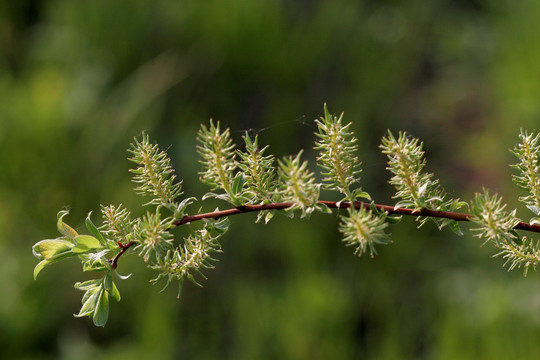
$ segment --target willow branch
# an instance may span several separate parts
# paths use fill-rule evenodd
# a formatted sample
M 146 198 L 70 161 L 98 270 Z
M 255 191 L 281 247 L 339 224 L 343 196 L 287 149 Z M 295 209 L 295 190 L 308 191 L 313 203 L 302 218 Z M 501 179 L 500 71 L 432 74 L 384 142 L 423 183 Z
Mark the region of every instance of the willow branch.
M 130 248 L 137 243 L 133 241 L 131 241 L 126 244 L 122 244 L 121 242 L 118 242 L 118 245 L 120 249 L 119 253 L 112 259 L 111 263 L 111 267 L 114 269 L 118 268 L 117 267 L 119 258 Z
M 257 205 L 245 205 L 229 209 L 194 215 L 186 215 L 181 219 L 173 223 L 176 227 L 184 224 L 209 218 L 216 219 L 223 217 L 252 212 L 268 210 L 283 210 L 295 205 L 291 202 L 274 203 Z M 457 221 L 469 221 L 472 215 L 467 213 L 452 212 L 446 211 L 439 211 L 427 209 L 423 209 L 419 211 L 405 208 L 397 208 L 387 205 L 373 204 L 377 209 L 385 212 L 389 215 L 398 215 L 427 217 L 451 219 Z M 540 225 L 531 224 L 523 222 L 519 222 L 513 229 L 540 233 Z M 351 204 L 347 202 L 338 203 L 334 201 L 327 201 L 321 200 L 317 203 L 323 204 L 330 208 L 343 209 L 349 208 Z M 360 202 L 355 202 L 354 207 L 358 209 L 362 207 L 369 209 L 372 205 L 368 203 Z

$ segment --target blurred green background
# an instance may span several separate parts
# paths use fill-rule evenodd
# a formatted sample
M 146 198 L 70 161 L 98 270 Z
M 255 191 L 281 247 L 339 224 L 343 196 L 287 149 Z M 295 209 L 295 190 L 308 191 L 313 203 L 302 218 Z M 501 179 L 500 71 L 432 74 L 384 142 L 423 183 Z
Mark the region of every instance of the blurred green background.
M 379 203 L 393 203 L 384 160 L 377 147 L 386 130 L 406 130 L 425 141 L 429 171 L 435 172 L 448 191 L 467 200 L 484 186 L 500 193 L 514 207 L 519 192 L 511 185 L 510 153 L 521 127 L 538 131 L 540 86 L 540 1 L 440 0 L 425 1 L 267 0 L 114 0 L 73 1 L 5 0 L 0 2 L 0 355 L 1 359 L 536 359 L 540 357 L 540 279 L 533 273 L 524 279 L 519 270 L 507 274 L 500 259 L 489 258 L 496 251 L 468 234 L 462 237 L 427 226 L 418 231 L 412 218 L 393 228 L 393 244 L 379 248 L 379 256 L 357 258 L 341 243 L 335 216 L 315 214 L 310 222 L 276 217 L 269 225 L 253 224 L 254 215 L 236 216 L 223 242 L 224 253 L 202 288 L 187 284 L 179 301 L 173 286 L 163 293 L 146 282 L 155 275 L 132 257 L 123 257 L 118 270 L 133 277 L 119 283 L 123 301 L 112 303 L 107 327 L 96 329 L 88 318 L 76 319 L 82 293 L 72 288 L 72 283 L 89 278 L 74 260 L 45 269 L 36 282 L 31 278 L 35 260 L 30 247 L 40 239 L 56 237 L 56 213 L 67 206 L 71 211 L 66 221 L 82 230 L 87 211 L 99 212 L 99 204 L 123 204 L 140 215 L 140 200 L 133 196 L 126 150 L 133 137 L 145 130 L 170 153 L 187 195 L 200 197 L 207 190 L 199 181 L 195 139 L 198 126 L 213 117 L 229 127 L 237 143 L 246 129 L 280 157 L 304 148 L 313 165 L 314 119 L 322 115 L 324 101 L 335 114 L 343 111 L 360 141 L 359 157 L 363 163 L 362 185 Z M 205 203 L 204 210 L 212 210 L 216 203 Z

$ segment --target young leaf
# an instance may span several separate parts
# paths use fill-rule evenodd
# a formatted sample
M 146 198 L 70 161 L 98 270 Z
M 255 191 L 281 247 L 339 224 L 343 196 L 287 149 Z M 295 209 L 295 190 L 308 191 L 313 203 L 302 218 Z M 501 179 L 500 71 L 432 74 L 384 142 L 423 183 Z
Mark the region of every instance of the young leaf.
M 48 265 L 59 261 L 69 257 L 77 255 L 71 250 L 74 244 L 68 241 L 61 239 L 55 239 L 53 240 L 43 240 L 37 243 L 33 247 L 33 253 L 38 259 L 42 260 L 35 266 L 33 274 L 35 280 L 38 275 L 44 267 Z
M 110 292 L 111 292 L 111 294 L 116 301 L 120 301 L 121 299 L 121 297 L 118 289 L 115 283 L 113 281 L 112 283 L 112 288 Z
M 115 268 L 114 272 L 116 276 L 122 280 L 125 280 L 131 277 L 132 274 L 124 275 L 119 274 L 116 270 Z
M 91 279 L 93 280 L 88 280 L 81 283 L 82 282 L 78 282 L 74 284 L 74 288 L 79 290 L 86 291 L 87 291 L 98 286 L 102 283 L 102 279 Z
M 244 185 L 245 179 L 244 175 L 241 173 L 239 173 L 235 176 L 232 187 L 232 192 L 235 196 L 241 194 Z
M 45 266 L 51 263 L 49 260 L 43 260 L 37 264 L 34 269 L 33 273 L 34 281 L 37 277 L 37 276 Z
M 99 240 L 102 245 L 106 245 L 106 241 L 100 232 L 94 224 L 91 219 L 91 217 L 92 211 L 90 211 L 85 221 L 87 229 Z
M 103 280 L 103 284 L 106 291 L 111 292 L 112 288 L 113 281 L 112 280 L 111 272 L 107 272 L 104 277 Z
M 92 236 L 88 235 L 79 235 L 74 238 L 74 240 L 76 243 L 72 250 L 73 252 L 80 253 L 88 252 L 94 250 L 99 249 L 103 246 L 102 245 L 98 239 Z
M 79 313 L 73 316 L 77 317 L 92 316 L 95 311 L 97 305 L 97 301 L 100 293 L 101 293 L 102 289 L 101 285 L 96 285 L 98 286 L 93 287 L 86 291 L 83 297 L 82 302 L 82 306 Z
M 74 246 L 72 242 L 66 240 L 60 239 L 48 239 L 37 242 L 32 248 L 34 256 L 40 259 L 50 259 L 60 254 L 71 251 Z
M 84 261 L 83 266 L 83 272 L 91 271 L 95 271 L 110 270 L 111 264 L 106 256 L 110 251 L 109 249 L 105 249 L 98 252 L 92 252 L 79 254 L 80 259 Z
M 65 236 L 72 239 L 78 235 L 78 234 L 75 230 L 65 223 L 63 221 L 63 217 L 64 217 L 70 212 L 66 210 L 63 210 L 58 213 L 57 218 L 58 216 L 57 227 L 58 231 Z
M 109 309 L 109 305 L 108 292 L 103 289 L 100 290 L 93 316 L 94 325 L 104 327 L 108 319 Z
M 55 263 L 62 260 L 76 255 L 77 254 L 70 251 L 69 252 L 61 253 L 49 259 L 47 259 L 43 260 L 36 265 L 33 272 L 34 280 L 38 277 L 37 276 L 42 270 L 45 266 Z

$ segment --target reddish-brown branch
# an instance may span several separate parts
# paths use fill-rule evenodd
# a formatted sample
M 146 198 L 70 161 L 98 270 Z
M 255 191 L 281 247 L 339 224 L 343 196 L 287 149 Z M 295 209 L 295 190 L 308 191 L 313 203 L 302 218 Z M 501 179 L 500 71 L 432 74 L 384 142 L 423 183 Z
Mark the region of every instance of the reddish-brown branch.
M 276 203 L 257 205 L 245 205 L 229 209 L 194 215 L 186 215 L 181 219 L 173 223 L 177 226 L 192 222 L 210 218 L 217 219 L 223 217 L 245 213 L 262 211 L 267 210 L 283 210 L 295 205 L 291 202 Z M 377 204 L 373 204 L 377 209 L 384 211 L 390 215 L 418 216 L 451 219 L 457 221 L 469 221 L 472 216 L 472 214 L 444 211 L 439 211 L 424 209 L 419 211 L 403 208 L 395 208 L 392 206 Z M 119 258 L 130 248 L 135 245 L 135 241 L 131 241 L 126 244 L 118 243 L 120 250 L 111 262 L 113 269 L 116 269 Z M 514 229 L 540 233 L 540 225 L 519 222 Z M 344 209 L 348 208 L 352 205 L 347 202 L 338 203 L 334 201 L 327 201 L 321 200 L 317 202 L 325 205 L 330 208 Z M 363 207 L 369 209 L 372 205 L 368 203 L 360 202 L 355 202 L 354 205 L 357 208 Z
M 280 203 L 275 203 L 259 205 L 246 205 L 230 209 L 194 215 L 187 215 L 173 224 L 177 226 L 196 221 L 209 218 L 217 219 L 222 217 L 252 212 L 256 212 L 266 210 L 283 210 L 293 206 L 293 202 L 282 202 Z M 378 209 L 386 212 L 390 215 L 399 215 L 444 218 L 459 221 L 469 221 L 472 216 L 471 214 L 445 211 L 439 211 L 424 209 L 419 211 L 403 208 L 395 208 L 392 206 L 376 204 L 374 206 Z M 522 230 L 540 233 L 540 225 L 536 225 L 522 222 L 513 227 L 518 230 Z M 340 208 L 344 209 L 348 208 L 352 205 L 346 202 L 342 202 L 338 205 L 336 201 L 328 201 L 320 200 L 318 202 L 332 208 Z M 357 208 L 363 207 L 368 209 L 372 204 L 360 202 L 357 202 L 353 205 Z
M 121 256 L 130 248 L 137 242 L 131 241 L 126 244 L 122 244 L 121 242 L 118 242 L 118 245 L 120 249 L 119 253 L 112 259 L 111 263 L 111 267 L 114 269 L 118 268 L 117 267 L 118 261 L 120 257 Z

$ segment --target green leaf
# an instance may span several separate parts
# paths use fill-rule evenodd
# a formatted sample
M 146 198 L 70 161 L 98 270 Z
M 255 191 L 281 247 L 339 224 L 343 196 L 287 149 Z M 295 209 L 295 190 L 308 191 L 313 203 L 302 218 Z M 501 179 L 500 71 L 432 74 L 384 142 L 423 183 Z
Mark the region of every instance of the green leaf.
M 82 301 L 82 306 L 79 313 L 73 316 L 77 317 L 91 316 L 95 311 L 99 294 L 103 291 L 101 285 L 97 286 L 92 288 L 87 291 L 84 295 Z
M 353 194 L 356 199 L 361 198 L 368 199 L 366 200 L 371 201 L 372 200 L 370 194 L 364 191 L 354 191 Z
M 419 197 L 423 197 L 426 192 L 427 189 L 429 184 L 431 183 L 427 182 L 420 186 L 420 188 L 418 190 L 418 195 Z
M 92 236 L 88 235 L 79 235 L 74 238 L 74 240 L 76 243 L 72 250 L 73 252 L 80 253 L 88 252 L 89 251 L 102 248 L 100 241 L 96 238 Z
M 76 237 L 78 234 L 75 230 L 65 223 L 63 221 L 63 217 L 67 215 L 70 211 L 64 210 L 58 213 L 57 218 L 58 216 L 57 227 L 58 231 L 62 234 L 72 239 Z
M 458 223 L 459 222 L 453 221 L 449 224 L 450 229 L 456 234 L 460 236 L 462 236 L 464 235 Z
M 415 203 L 411 201 L 407 200 L 403 200 L 398 202 L 394 205 L 394 209 L 401 208 L 409 208 L 414 207 Z
M 223 218 L 213 223 L 211 228 L 217 232 L 217 233 L 221 234 L 225 233 L 228 229 L 230 225 L 230 220 L 227 218 Z
M 229 194 L 219 194 L 211 192 L 207 192 L 202 198 L 203 201 L 210 198 L 215 198 L 220 200 L 227 201 L 227 202 L 231 201 L 231 198 Z
M 100 271 L 109 270 L 111 265 L 107 265 L 101 262 L 91 261 L 85 261 L 83 265 L 83 272 L 96 271 Z
M 294 214 L 294 209 L 288 208 L 281 210 L 280 212 L 279 210 L 278 214 L 285 216 L 291 219 L 293 219 L 295 215 Z
M 34 281 L 37 277 L 37 276 L 45 266 L 49 264 L 51 262 L 48 260 L 44 260 L 40 262 L 39 262 L 34 269 L 33 275 L 34 277 Z
M 265 224 L 269 224 L 267 223 L 273 218 L 274 214 L 274 212 L 273 211 L 269 211 L 266 213 L 265 220 Z
M 100 279 L 94 279 L 82 282 L 78 282 L 74 284 L 74 288 L 76 289 L 85 291 L 90 290 L 90 289 L 100 285 L 102 281 L 101 277 Z
M 115 268 L 114 272 L 116 275 L 118 277 L 123 280 L 125 280 L 131 277 L 132 274 L 124 275 L 119 274 Z
M 37 242 L 32 248 L 33 254 L 39 259 L 50 259 L 59 254 L 71 251 L 74 246 L 72 242 L 66 240 L 60 239 L 48 239 Z
M 94 325 L 104 327 L 108 319 L 109 309 L 109 305 L 108 292 L 102 289 L 99 293 L 99 297 L 94 311 L 93 318 Z
M 378 208 L 377 208 L 376 204 L 372 201 L 370 204 L 370 209 L 372 213 L 378 216 L 380 216 L 387 213 L 384 212 L 386 211 L 381 210 Z
M 52 247 L 50 247 L 48 243 L 45 247 L 45 253 L 48 255 L 55 254 L 47 258 L 38 263 L 34 269 L 33 276 L 34 274 L 34 280 L 44 267 L 48 265 L 62 260 L 69 257 L 77 255 L 71 251 L 71 248 L 67 251 L 59 252 L 54 253 Z M 39 244 L 46 241 L 55 241 L 53 240 L 44 240 L 34 245 L 33 249 L 34 255 L 36 255 L 40 260 L 44 258 L 40 252 Z M 74 244 L 69 243 L 72 247 Z M 58 246 L 57 250 L 61 248 Z
M 89 212 L 89 213 L 85 221 L 87 229 L 99 240 L 101 244 L 105 245 L 106 243 L 106 241 L 100 232 L 94 224 L 91 219 L 91 216 L 92 212 Z
M 106 291 L 111 292 L 112 288 L 113 280 L 112 282 L 111 272 L 107 272 L 103 279 L 103 281 L 104 287 Z
M 37 276 L 45 266 L 52 264 L 69 257 L 76 255 L 76 254 L 70 251 L 71 252 L 62 253 L 54 257 L 49 259 L 43 260 L 39 263 L 38 263 L 34 269 L 34 281 L 37 277 Z
M 235 195 L 240 194 L 242 191 L 244 186 L 245 180 L 244 174 L 240 172 L 235 176 L 232 187 L 232 193 Z
M 184 198 L 180 203 L 179 202 L 176 206 L 176 208 L 174 212 L 176 214 L 174 214 L 176 218 L 180 218 L 184 216 L 185 211 L 187 207 L 195 201 L 198 200 L 194 197 Z
M 120 301 L 121 299 L 121 297 L 118 289 L 115 283 L 113 281 L 112 284 L 111 294 L 116 301 Z
M 102 286 L 102 279 L 97 279 L 99 280 L 98 284 L 94 287 L 91 288 L 85 292 L 83 296 L 82 301 L 83 304 L 88 301 L 89 298 L 93 296 L 92 295 L 96 294 L 96 300 L 98 296 L 97 292 L 98 292 L 101 290 Z
M 390 224 L 396 224 L 400 222 L 402 218 L 402 216 L 387 216 L 384 220 Z
M 330 214 L 332 213 L 332 211 L 326 204 L 322 203 L 319 203 L 315 205 L 316 209 L 323 213 Z

